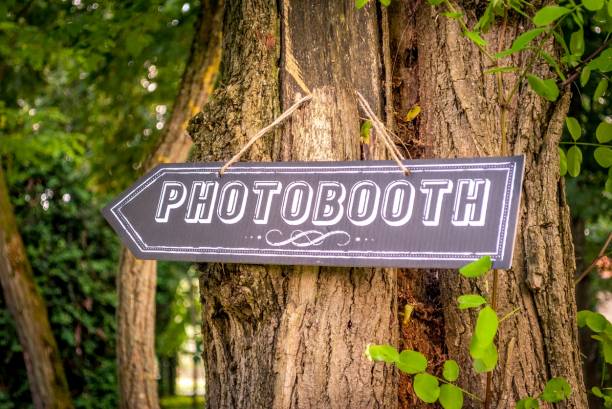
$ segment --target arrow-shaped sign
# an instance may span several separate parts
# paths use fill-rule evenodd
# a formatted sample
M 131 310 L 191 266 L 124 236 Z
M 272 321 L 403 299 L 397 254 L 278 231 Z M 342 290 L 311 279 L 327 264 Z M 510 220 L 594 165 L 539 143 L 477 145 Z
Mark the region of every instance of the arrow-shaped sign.
M 437 267 L 455 268 L 488 254 L 497 268 L 509 268 L 511 263 L 523 174 L 523 157 L 510 157 L 404 161 L 411 172 L 407 177 L 396 163 L 387 161 L 327 162 L 241 163 L 230 168 L 223 176 L 218 176 L 222 163 L 176 164 L 160 165 L 102 210 L 104 215 L 129 248 L 140 258 L 218 262 L 327 265 L 344 266 Z

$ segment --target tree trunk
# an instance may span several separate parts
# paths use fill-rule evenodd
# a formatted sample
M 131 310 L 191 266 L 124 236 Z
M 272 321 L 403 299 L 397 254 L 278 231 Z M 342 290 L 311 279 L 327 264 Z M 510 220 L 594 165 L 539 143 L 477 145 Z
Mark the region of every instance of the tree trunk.
M 255 161 L 382 158 L 380 146 L 359 146 L 359 116 L 353 91 L 360 90 L 378 113 L 397 111 L 397 131 L 413 156 L 445 157 L 526 154 L 526 173 L 513 270 L 497 272 L 496 301 L 501 315 L 518 306 L 522 311 L 503 322 L 499 338 L 500 366 L 492 376 L 491 407 L 510 408 L 522 397 L 539 395 L 549 377 L 565 376 L 574 390 L 570 399 L 557 407 L 586 408 L 575 320 L 574 261 L 567 206 L 558 169 L 557 147 L 569 98 L 569 92 L 553 105 L 521 86 L 503 116 L 500 111 L 497 78 L 483 73 L 490 65 L 478 49 L 462 36 L 458 23 L 439 15 L 425 2 L 394 2 L 389 12 L 390 28 L 388 32 L 385 12 L 374 1 L 357 11 L 352 0 L 282 1 L 277 5 L 262 1 L 232 1 L 225 5 L 222 86 L 204 112 L 193 119 L 190 131 L 196 145 L 196 160 L 227 160 L 258 130 L 268 124 L 302 92 L 301 82 L 310 88 L 314 99 L 295 113 L 281 131 L 263 138 L 243 158 Z M 434 371 L 447 356 L 457 359 L 463 369 L 459 384 L 484 398 L 487 378 L 474 373 L 468 351 L 475 316 L 456 310 L 457 295 L 476 291 L 491 294 L 492 278 L 473 284 L 453 271 L 394 270 L 209 264 L 201 268 L 204 352 L 207 377 L 207 400 L 210 408 L 397 407 L 398 399 L 396 373 L 388 366 L 368 363 L 362 355 L 367 342 L 399 344 L 398 300 L 414 307 L 415 317 L 402 322 L 402 346 L 423 350 L 429 357 Z M 494 27 L 487 37 L 494 48 L 508 47 L 526 24 L 522 21 L 512 20 Z M 415 121 L 407 123 L 401 117 L 417 102 L 424 113 Z M 512 89 L 517 77 L 504 76 L 501 88 Z M 404 394 L 400 391 L 402 407 L 418 407 Z M 467 399 L 465 407 L 482 407 L 481 403 Z M 390 76 L 393 80 L 393 101 L 389 101 L 390 89 Z M 544 74 L 545 67 L 535 67 L 534 72 Z M 396 118 L 386 117 L 389 127 Z M 525 64 L 516 56 L 513 64 Z
M 128 249 L 124 248 L 121 257 L 117 282 L 119 302 L 117 312 L 118 325 L 117 344 L 120 408 L 158 408 L 157 375 L 155 349 L 155 312 L 156 262 L 152 260 L 138 260 Z M 200 108 L 212 91 L 220 60 L 221 26 L 221 15 L 222 7 L 214 0 L 202 1 L 191 50 L 183 76 L 178 95 L 175 101 L 171 117 L 156 149 L 146 163 L 145 171 L 149 171 L 159 163 L 170 162 L 182 162 L 187 159 L 192 142 L 185 129 L 188 121 Z
M 433 157 L 444 157 L 525 154 L 526 165 L 518 232 L 512 269 L 498 272 L 496 291 L 497 308 L 502 315 L 517 307 L 521 310 L 502 324 L 499 337 L 500 365 L 493 375 L 491 402 L 500 408 L 513 407 L 515 402 L 522 397 L 539 395 L 548 379 L 557 376 L 566 377 L 574 391 L 567 402 L 557 405 L 564 408 L 587 408 L 578 343 L 574 282 L 575 264 L 569 216 L 562 179 L 559 175 L 558 145 L 571 94 L 567 89 L 557 103 L 552 104 L 539 97 L 525 85 L 520 87 L 504 113 L 500 110 L 498 78 L 483 71 L 493 66 L 461 33 L 460 27 L 454 21 L 438 16 L 431 7 L 420 7 L 417 18 L 419 96 L 424 112 L 419 131 Z M 480 396 L 485 396 L 485 377 L 470 374 L 469 344 L 475 316 L 457 310 L 456 298 L 463 293 L 488 292 L 491 296 L 494 286 L 493 277 L 475 284 L 453 272 L 442 272 L 440 278 L 445 320 L 445 344 L 451 357 L 457 359 L 465 370 L 461 385 Z M 508 48 L 526 22 L 511 20 L 506 24 L 496 24 L 486 37 L 491 49 L 500 50 Z M 512 89 L 517 79 L 515 75 L 502 77 L 501 84 L 505 93 Z M 525 63 L 520 56 L 514 56 L 503 64 L 520 66 Z M 542 76 L 548 76 L 548 67 L 536 66 L 532 71 Z M 549 53 L 555 52 L 549 43 Z
M 0 282 L 7 307 L 14 319 L 27 371 L 30 390 L 35 408 L 63 409 L 73 407 L 58 348 L 50 326 L 46 307 L 43 299 L 38 291 L 24 245 L 20 236 L 11 204 L 8 189 L 1 164 L 0 165 Z
M 207 400 L 210 408 L 393 408 L 397 399 L 394 372 L 390 367 L 378 366 L 373 368 L 363 355 L 367 342 L 394 343 L 397 337 L 394 270 L 311 267 L 292 267 L 212 264 L 203 267 L 200 283 L 202 297 L 204 352 L 207 380 Z M 379 115 L 383 109 L 379 27 L 375 6 L 356 11 L 353 1 L 283 1 L 278 7 L 273 1 L 228 1 L 224 17 L 223 84 L 202 115 L 195 118 L 191 128 L 198 160 L 226 160 L 245 143 L 248 137 L 271 122 L 280 111 L 290 106 L 303 91 L 299 84 L 302 80 L 312 91 L 313 100 L 294 114 L 283 132 L 266 137 L 244 156 L 256 161 L 287 160 L 347 160 L 360 158 L 359 114 L 352 84 L 356 85 Z M 279 76 L 278 59 L 283 67 Z

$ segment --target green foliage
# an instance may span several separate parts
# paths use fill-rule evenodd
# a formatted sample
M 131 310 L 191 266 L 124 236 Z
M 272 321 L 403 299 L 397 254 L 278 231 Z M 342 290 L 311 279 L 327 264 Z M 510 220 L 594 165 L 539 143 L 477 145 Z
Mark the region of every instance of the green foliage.
M 537 76 L 532 74 L 528 74 L 527 79 L 530 86 L 538 95 L 550 101 L 556 101 L 559 95 L 559 89 L 554 79 L 542 79 Z
M 381 361 L 387 363 L 394 363 L 398 362 L 399 358 L 399 354 L 396 348 L 389 345 L 368 345 L 366 349 L 366 355 L 370 360 L 375 361 Z
M 518 401 L 515 407 L 517 409 L 539 409 L 539 404 L 537 400 L 533 398 L 529 397 L 522 399 Z
M 422 354 L 418 352 L 410 350 L 404 350 L 399 354 L 399 358 L 396 364 L 398 368 L 403 372 L 409 374 L 416 374 L 425 371 L 428 363 L 426 357 Z
M 572 138 L 576 141 L 580 138 L 582 134 L 582 130 L 580 126 L 580 124 L 576 118 L 568 116 L 565 121 Z
M 444 409 L 461 409 L 463 406 L 464 398 L 462 390 L 456 386 L 451 384 L 445 384 L 440 387 L 439 400 L 440 403 Z
M 470 278 L 479 277 L 485 274 L 491 269 L 492 265 L 492 261 L 490 256 L 484 256 L 464 266 L 459 269 L 459 273 L 465 277 Z
M 475 294 L 468 294 L 460 296 L 457 300 L 460 310 L 479 307 L 487 302 L 485 298 L 479 295 Z
M 439 382 L 437 378 L 429 374 L 425 373 L 419 373 L 414 377 L 413 386 L 415 392 L 418 397 L 423 401 L 427 403 L 435 403 L 440 395 L 440 391 Z
M 582 152 L 578 146 L 574 145 L 575 146 L 570 147 L 567 153 L 567 170 L 570 175 L 574 177 L 578 176 L 580 174 L 581 164 L 583 159 Z
M 443 378 L 450 382 L 453 382 L 457 380 L 459 375 L 460 369 L 456 361 L 452 360 L 448 360 L 444 362 L 443 371 Z
M 535 26 L 541 27 L 542 26 L 546 26 L 554 22 L 563 16 L 571 12 L 571 10 L 567 8 L 555 5 L 550 6 L 546 6 L 536 12 L 532 20 Z
M 567 381 L 563 378 L 559 377 L 555 377 L 548 381 L 543 392 L 542 391 L 541 399 L 547 402 L 552 403 L 556 403 L 562 401 L 566 399 L 570 396 L 571 392 L 571 388 Z
M 364 7 L 371 1 L 369 0 L 355 0 L 355 7 L 358 9 L 360 9 Z M 387 7 L 391 4 L 391 0 L 378 0 L 381 5 L 385 7 Z

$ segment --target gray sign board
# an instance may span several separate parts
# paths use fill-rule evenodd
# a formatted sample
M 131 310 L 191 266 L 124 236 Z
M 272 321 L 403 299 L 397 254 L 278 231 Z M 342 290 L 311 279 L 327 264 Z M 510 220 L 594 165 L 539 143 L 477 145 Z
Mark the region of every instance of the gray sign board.
M 388 267 L 456 268 L 489 254 L 496 268 L 509 268 L 511 264 L 524 169 L 524 157 L 505 157 L 422 160 L 404 161 L 411 173 L 406 176 L 396 163 L 388 161 L 246 163 L 236 164 L 219 177 L 220 163 L 166 164 L 159 166 L 138 181 L 103 210 L 104 216 L 138 258 L 210 262 Z

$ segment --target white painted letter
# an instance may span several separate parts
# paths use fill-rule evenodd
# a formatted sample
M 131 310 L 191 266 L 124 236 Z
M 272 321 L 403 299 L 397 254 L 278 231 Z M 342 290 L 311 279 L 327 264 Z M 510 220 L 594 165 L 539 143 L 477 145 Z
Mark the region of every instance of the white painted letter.
M 253 191 L 258 197 L 255 210 L 254 221 L 255 224 L 266 224 L 268 223 L 273 196 L 281 192 L 282 185 L 280 181 L 255 181 Z
M 451 192 L 453 188 L 453 182 L 450 180 L 422 180 L 421 183 L 420 191 L 426 195 L 426 199 L 423 216 L 423 224 L 426 226 L 437 226 L 439 225 L 442 206 L 443 196 Z M 432 212 L 432 206 L 434 207 Z
M 343 203 L 346 196 L 346 189 L 343 184 L 337 182 L 325 181 L 318 182 L 319 183 L 316 201 L 316 207 L 313 216 L 313 225 L 320 226 L 327 226 L 335 224 L 339 222 L 343 215 L 344 211 Z
M 186 194 L 186 188 L 183 183 L 176 181 L 165 181 L 162 186 L 160 197 L 157 208 L 155 219 L 157 223 L 164 223 L 168 222 L 170 210 L 178 208 L 182 205 L 185 200 Z
M 194 181 L 192 184 L 185 220 L 186 223 L 210 223 L 211 221 L 218 187 L 218 183 L 214 181 Z
M 358 182 L 352 187 L 349 199 L 347 212 L 349 220 L 356 226 L 365 226 L 370 224 L 376 219 L 380 198 L 380 187 L 373 182 L 368 180 Z
M 382 208 L 382 218 L 389 226 L 401 226 L 407 223 L 410 219 L 412 215 L 415 195 L 415 188 L 410 182 L 402 180 L 398 180 L 390 183 L 385 189 Z
M 221 191 L 221 197 L 217 211 L 218 216 L 221 221 L 226 224 L 234 224 L 240 221 L 245 213 L 246 201 L 248 194 L 248 190 L 245 184 L 239 181 L 234 181 L 226 184 Z
M 286 188 L 284 194 L 281 212 L 281 216 L 286 223 L 290 225 L 299 225 L 305 222 L 309 217 L 311 209 L 311 201 L 313 193 L 312 187 L 308 183 L 301 181 L 290 183 Z
M 454 209 L 452 220 L 453 225 L 458 226 L 484 226 L 489 197 L 490 183 L 490 179 L 459 179 L 455 198 Z

